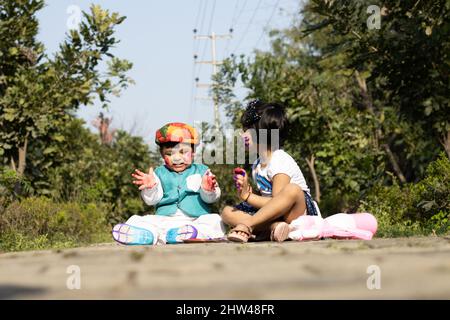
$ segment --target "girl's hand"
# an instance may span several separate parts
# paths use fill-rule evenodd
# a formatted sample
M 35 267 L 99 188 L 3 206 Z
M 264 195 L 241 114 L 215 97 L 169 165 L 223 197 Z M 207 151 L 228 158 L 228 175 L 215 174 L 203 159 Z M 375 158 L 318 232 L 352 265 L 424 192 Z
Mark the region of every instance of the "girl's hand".
M 137 180 L 133 180 L 133 184 L 141 186 L 139 188 L 139 190 L 142 190 L 147 188 L 152 189 L 157 183 L 153 172 L 153 168 L 151 167 L 150 167 L 148 173 L 149 174 L 146 174 L 137 169 L 136 169 L 134 173 L 132 173 L 132 177 L 136 179 Z
M 202 178 L 202 184 L 201 186 L 203 190 L 210 192 L 214 191 L 218 184 L 217 185 L 216 177 L 214 174 L 213 175 L 209 169 L 208 169 Z
M 248 182 L 248 176 L 244 170 L 240 168 L 236 169 L 235 168 L 235 173 L 234 178 L 238 192 L 239 197 L 243 200 L 245 201 L 249 196 L 252 192 L 252 188 Z

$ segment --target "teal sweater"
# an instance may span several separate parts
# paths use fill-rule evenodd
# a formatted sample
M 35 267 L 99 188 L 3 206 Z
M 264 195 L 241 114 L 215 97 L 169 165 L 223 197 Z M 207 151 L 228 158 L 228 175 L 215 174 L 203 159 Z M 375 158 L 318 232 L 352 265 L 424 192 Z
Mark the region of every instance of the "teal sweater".
M 208 167 L 202 164 L 192 164 L 191 166 L 182 172 L 177 172 L 169 170 L 166 166 L 160 166 L 155 169 L 154 172 L 158 177 L 160 179 L 163 191 L 163 197 L 156 205 L 156 215 L 160 215 L 167 216 L 172 215 L 179 209 L 189 216 L 194 217 L 198 217 L 202 215 L 210 213 L 209 205 L 203 201 L 200 195 L 200 188 L 197 190 L 192 190 L 188 187 L 187 180 L 188 179 L 198 178 L 195 180 L 201 179 L 206 172 Z M 192 177 L 195 175 L 199 175 L 201 177 Z

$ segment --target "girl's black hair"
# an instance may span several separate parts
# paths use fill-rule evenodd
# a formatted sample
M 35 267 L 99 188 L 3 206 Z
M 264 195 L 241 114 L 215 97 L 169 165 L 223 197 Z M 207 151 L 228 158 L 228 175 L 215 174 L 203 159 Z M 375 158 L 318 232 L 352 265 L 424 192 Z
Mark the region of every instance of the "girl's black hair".
M 286 115 L 285 108 L 282 104 L 274 102 L 266 103 L 259 100 L 254 100 L 249 103 L 241 118 L 241 123 L 244 130 L 251 129 L 255 129 L 256 131 L 257 140 L 259 141 L 259 129 L 268 129 L 267 138 L 267 142 L 268 146 L 271 146 L 271 136 L 270 129 L 279 129 L 279 146 L 282 147 L 288 133 L 288 120 Z

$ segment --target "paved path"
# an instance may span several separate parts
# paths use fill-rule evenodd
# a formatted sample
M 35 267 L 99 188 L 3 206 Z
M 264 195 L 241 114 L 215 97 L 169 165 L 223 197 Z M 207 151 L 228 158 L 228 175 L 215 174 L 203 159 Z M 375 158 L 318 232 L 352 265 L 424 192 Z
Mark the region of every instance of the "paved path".
M 128 247 L 115 244 L 104 244 L 82 248 L 0 254 L 0 299 L 208 299 L 396 299 L 401 298 L 450 299 L 450 238 L 427 237 L 422 238 L 375 239 L 371 241 L 326 240 L 300 243 L 296 242 L 274 243 L 269 242 L 244 244 L 222 243 L 172 245 L 153 247 Z M 81 289 L 68 290 L 67 283 L 76 285 L 76 274 L 79 266 Z M 380 289 L 376 289 L 378 270 L 380 275 Z M 374 289 L 369 290 L 367 285 L 369 277 Z

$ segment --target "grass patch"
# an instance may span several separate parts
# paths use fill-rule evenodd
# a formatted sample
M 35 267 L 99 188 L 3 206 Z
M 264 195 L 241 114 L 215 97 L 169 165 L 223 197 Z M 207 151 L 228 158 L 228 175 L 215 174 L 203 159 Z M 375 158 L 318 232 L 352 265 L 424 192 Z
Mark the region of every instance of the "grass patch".
M 8 207 L 0 207 L 0 251 L 14 251 L 70 248 L 95 243 L 111 241 L 110 227 L 106 220 L 107 214 L 106 207 L 100 204 L 80 204 L 72 202 L 64 203 L 56 203 L 46 198 L 29 198 L 11 203 Z

